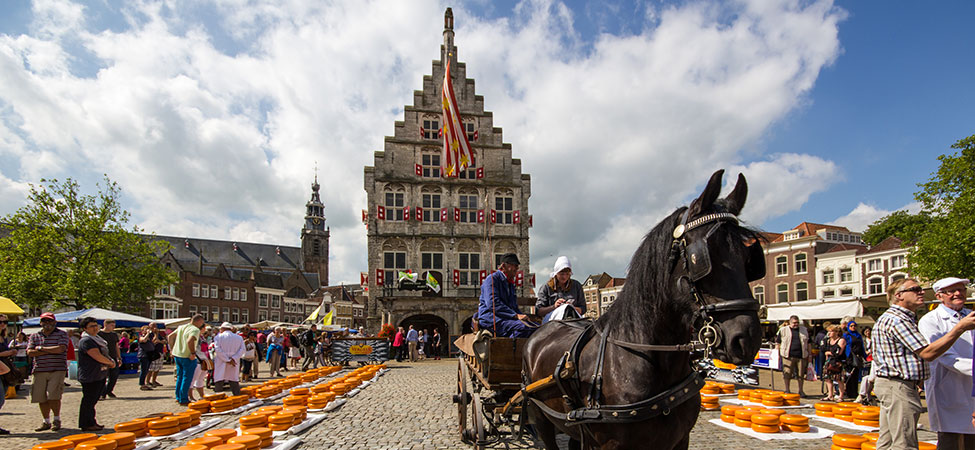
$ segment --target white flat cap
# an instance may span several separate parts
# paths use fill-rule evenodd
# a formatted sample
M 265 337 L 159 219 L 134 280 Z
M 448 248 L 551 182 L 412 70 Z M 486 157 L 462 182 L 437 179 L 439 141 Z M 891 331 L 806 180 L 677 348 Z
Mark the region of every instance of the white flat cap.
M 967 286 L 971 281 L 968 279 L 953 277 L 948 277 L 939 280 L 934 283 L 932 287 L 935 292 L 939 292 L 944 289 L 948 287 L 959 283 L 963 283 Z

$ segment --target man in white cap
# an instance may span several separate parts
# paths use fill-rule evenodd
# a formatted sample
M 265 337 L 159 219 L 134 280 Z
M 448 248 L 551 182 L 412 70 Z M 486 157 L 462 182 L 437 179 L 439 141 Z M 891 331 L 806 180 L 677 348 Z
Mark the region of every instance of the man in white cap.
M 930 362 L 930 377 L 924 382 L 931 430 L 938 432 L 938 450 L 975 450 L 975 427 L 969 417 L 975 409 L 975 400 L 972 396 L 972 372 L 973 344 L 972 333 L 963 333 L 948 350 L 939 357 Z M 929 342 L 933 342 L 946 334 L 963 318 L 972 312 L 964 306 L 967 296 L 968 279 L 949 277 L 938 280 L 932 287 L 941 305 L 919 319 L 918 329 Z
M 242 338 L 234 332 L 234 326 L 228 322 L 223 322 L 220 327 L 220 332 L 214 339 L 214 369 L 213 376 L 215 392 L 222 392 L 225 382 L 229 382 L 233 395 L 240 395 L 239 374 L 239 362 L 245 351 L 245 346 Z
M 537 292 L 536 314 L 543 317 L 543 324 L 551 319 L 554 312 L 564 305 L 575 309 L 572 311 L 565 311 L 569 314 L 560 314 L 559 317 L 581 317 L 586 311 L 586 303 L 581 284 L 577 281 L 571 278 L 572 274 L 571 263 L 567 256 L 559 256 L 556 261 L 554 270 L 549 281 L 542 285 Z

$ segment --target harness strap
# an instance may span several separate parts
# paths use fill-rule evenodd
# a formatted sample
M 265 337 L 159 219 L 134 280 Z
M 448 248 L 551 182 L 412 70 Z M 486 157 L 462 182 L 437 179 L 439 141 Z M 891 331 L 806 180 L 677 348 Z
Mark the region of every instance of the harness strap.
M 619 340 L 612 338 L 607 338 L 608 342 L 618 346 L 639 352 L 671 351 L 682 352 L 692 352 L 698 350 L 703 349 L 703 345 L 699 343 L 693 343 L 669 345 L 642 344 Z
M 604 333 L 596 329 L 600 336 L 600 341 L 595 368 L 591 382 L 591 387 L 587 402 L 588 406 L 599 408 L 602 384 L 603 379 L 602 375 L 604 364 L 604 358 L 608 335 L 608 333 Z

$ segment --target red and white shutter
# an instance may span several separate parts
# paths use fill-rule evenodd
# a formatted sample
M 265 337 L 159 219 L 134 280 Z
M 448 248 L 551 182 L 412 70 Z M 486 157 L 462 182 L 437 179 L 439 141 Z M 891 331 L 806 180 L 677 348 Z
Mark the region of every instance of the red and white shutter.
M 376 269 L 376 283 L 379 287 L 384 285 L 384 273 L 383 269 L 379 268 L 381 269 Z
M 459 208 L 454 208 L 454 221 L 456 222 L 460 222 L 460 212 Z
M 490 217 L 491 223 L 496 223 L 496 210 L 492 209 L 491 212 Z
M 422 207 L 416 207 L 416 209 L 415 216 L 417 221 L 423 221 L 423 211 Z
M 422 166 L 419 164 L 415 164 L 415 172 L 417 176 L 422 176 Z
M 408 207 L 404 207 L 403 210 L 404 221 L 409 221 L 410 219 L 410 208 Z
M 476 178 L 478 179 L 482 179 L 484 176 L 484 168 L 482 167 L 478 167 L 476 170 Z
M 368 223 L 368 215 L 367 210 L 363 209 L 362 212 L 362 223 Z
M 377 219 L 380 220 L 385 220 L 385 207 L 381 205 L 377 205 Z
M 513 223 L 516 224 L 520 224 L 520 212 L 519 210 L 515 210 L 513 213 Z
M 536 277 L 534 273 L 530 274 L 530 284 L 532 287 L 533 289 L 536 285 Z
M 479 282 L 482 283 L 483 283 L 486 278 L 487 278 L 488 274 L 486 270 L 481 270 L 479 274 Z
M 523 285 L 524 278 L 524 274 L 523 271 L 518 271 L 516 277 L 515 284 L 519 287 Z
M 475 130 L 473 135 L 473 139 L 474 141 L 478 141 L 479 137 L 479 132 L 476 130 Z
M 441 220 L 441 222 L 447 222 L 448 220 L 448 208 L 442 208 L 440 212 Z
M 360 275 L 360 285 L 364 286 L 368 285 L 368 274 L 365 272 L 361 272 Z
M 477 222 L 479 223 L 483 223 L 484 221 L 484 211 L 483 209 L 479 209 L 477 212 Z
M 533 217 L 534 216 L 530 215 L 528 217 L 528 226 L 530 229 L 533 225 Z
M 424 138 L 425 130 L 421 125 L 419 128 L 419 138 L 422 139 Z
M 453 272 L 453 279 L 455 287 L 460 285 L 460 271 L 456 269 Z

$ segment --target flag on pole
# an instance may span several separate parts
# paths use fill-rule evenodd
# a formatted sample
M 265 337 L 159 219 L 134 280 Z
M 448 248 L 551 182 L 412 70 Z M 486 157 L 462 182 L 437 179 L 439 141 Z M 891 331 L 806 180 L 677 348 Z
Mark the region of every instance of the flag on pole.
M 405 280 L 415 283 L 418 279 L 418 274 L 409 270 L 405 271 L 398 271 L 398 281 L 401 282 Z
M 332 325 L 334 309 L 331 309 L 323 318 L 323 320 L 322 325 L 325 326 Z
M 436 293 L 440 293 L 440 286 L 436 279 L 431 272 L 427 271 L 426 274 L 426 285 L 432 289 Z
M 442 163 L 445 164 L 443 171 L 445 177 L 459 177 L 459 172 L 474 164 L 473 153 L 467 138 L 465 130 L 461 121 L 460 114 L 453 88 L 450 73 L 450 60 L 449 55 L 442 88 L 443 153 Z

